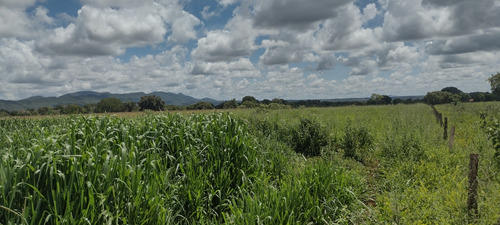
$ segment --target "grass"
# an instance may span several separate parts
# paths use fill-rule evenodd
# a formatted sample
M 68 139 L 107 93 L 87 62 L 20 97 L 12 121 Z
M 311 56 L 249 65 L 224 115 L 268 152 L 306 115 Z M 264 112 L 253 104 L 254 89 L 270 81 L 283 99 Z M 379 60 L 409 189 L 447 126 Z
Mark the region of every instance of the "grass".
M 0 167 L 0 220 L 5 224 L 112 224 L 179 224 L 202 223 L 213 224 L 224 223 L 240 215 L 236 209 L 242 204 L 251 209 L 267 201 L 263 192 L 279 191 L 273 194 L 277 203 L 288 194 L 299 197 L 309 188 L 318 189 L 323 183 L 315 181 L 303 181 L 317 164 L 304 164 L 305 171 L 290 173 L 284 157 L 279 150 L 270 149 L 273 145 L 261 145 L 247 130 L 246 123 L 227 113 L 182 116 L 177 114 L 161 115 L 149 115 L 130 118 L 126 117 L 100 116 L 36 119 L 13 119 L 0 121 L 1 142 L 0 153 L 3 162 Z M 310 192 L 305 206 L 296 201 L 282 207 L 284 217 L 296 222 L 324 221 L 335 221 L 339 217 L 335 215 L 326 218 L 317 212 L 302 215 L 298 213 L 307 207 L 324 208 L 318 199 L 326 196 L 321 192 Z M 329 168 L 323 172 L 327 179 L 341 179 L 349 174 L 334 168 Z M 355 197 L 341 201 L 341 205 L 350 205 Z M 346 181 L 342 183 L 346 188 L 357 184 L 354 179 L 352 183 Z M 249 198 L 256 199 L 252 205 L 241 200 Z M 337 171 L 335 177 L 329 177 L 331 170 Z M 295 174 L 304 177 L 299 181 L 295 181 Z M 341 197 L 351 193 L 336 193 Z M 298 189 L 294 184 L 303 184 Z
M 196 114 L 144 114 L 128 116 L 101 115 L 35 118 L 13 118 L 0 120 L 0 224 L 272 224 L 424 224 L 495 224 L 500 216 L 500 169 L 494 158 L 495 151 L 481 120 L 481 114 L 500 119 L 500 105 L 496 103 L 469 103 L 456 105 L 441 105 L 435 106 L 456 129 L 454 147 L 450 149 L 447 140 L 443 140 L 443 128 L 437 123 L 431 108 L 423 104 L 408 105 L 287 109 L 252 109 L 227 112 L 213 111 Z M 467 214 L 468 158 L 470 153 L 479 153 L 479 217 L 471 218 Z

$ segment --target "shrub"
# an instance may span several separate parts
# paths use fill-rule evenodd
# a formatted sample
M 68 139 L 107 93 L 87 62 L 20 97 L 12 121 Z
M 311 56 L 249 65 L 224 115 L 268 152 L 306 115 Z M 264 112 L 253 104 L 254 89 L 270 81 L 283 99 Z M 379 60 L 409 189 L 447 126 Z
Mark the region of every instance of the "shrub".
M 395 158 L 399 161 L 414 161 L 416 162 L 422 160 L 425 156 L 424 150 L 420 141 L 415 137 L 419 137 L 415 134 L 407 133 L 403 133 L 402 135 L 392 136 L 393 137 L 388 137 L 384 144 L 382 148 L 382 156 L 389 160 L 387 161 L 393 161 Z
M 481 115 L 482 122 L 482 126 L 486 131 L 495 151 L 494 157 L 498 167 L 500 167 L 500 120 L 499 120 L 495 118 L 486 119 L 486 115 L 482 114 L 484 115 Z
M 352 158 L 358 161 L 362 161 L 363 155 L 366 151 L 372 147 L 373 142 L 373 138 L 369 132 L 365 127 L 356 127 L 352 125 L 350 120 L 349 120 L 345 129 L 345 134 L 342 141 L 341 145 L 344 151 L 344 157 L 348 158 Z
M 291 139 L 295 152 L 303 154 L 306 156 L 319 156 L 321 153 L 321 148 L 327 144 L 327 135 L 325 130 L 321 128 L 320 123 L 316 119 L 310 118 L 301 118 L 299 126 L 293 131 L 292 140 Z

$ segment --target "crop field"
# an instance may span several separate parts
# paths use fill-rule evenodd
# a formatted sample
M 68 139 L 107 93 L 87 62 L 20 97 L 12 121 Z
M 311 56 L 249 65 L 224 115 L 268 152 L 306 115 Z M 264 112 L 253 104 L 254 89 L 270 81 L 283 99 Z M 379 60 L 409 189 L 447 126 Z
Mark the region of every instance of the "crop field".
M 12 118 L 0 120 L 0 224 L 472 224 L 494 224 L 500 222 L 500 125 L 500 102 L 439 105 L 434 107 L 448 120 L 447 138 L 444 138 L 444 128 L 437 120 L 432 108 L 425 104 L 286 109 L 251 109 L 230 111 L 181 114 L 147 114 L 128 116 L 104 115 L 87 115 L 44 118 Z M 473 153 L 479 154 L 477 202 L 477 214 L 468 210 L 469 172 L 469 156 Z M 450 138 L 452 126 L 456 132 L 451 143 Z

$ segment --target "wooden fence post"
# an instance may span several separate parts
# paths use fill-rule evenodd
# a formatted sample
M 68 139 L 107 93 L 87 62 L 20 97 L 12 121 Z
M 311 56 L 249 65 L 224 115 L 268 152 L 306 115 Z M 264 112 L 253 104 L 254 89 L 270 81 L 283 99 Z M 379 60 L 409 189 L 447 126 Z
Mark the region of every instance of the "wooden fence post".
M 456 126 L 452 126 L 450 132 L 449 144 L 449 148 L 452 149 L 454 144 L 455 127 Z
M 444 129 L 443 138 L 446 139 L 447 139 L 447 135 L 448 135 L 447 133 L 448 119 L 446 116 L 444 119 Z
M 470 154 L 469 173 L 469 186 L 468 193 L 467 206 L 469 217 L 473 218 L 477 218 L 478 214 L 478 209 L 477 194 L 478 184 L 477 177 L 478 167 L 479 155 L 477 154 Z

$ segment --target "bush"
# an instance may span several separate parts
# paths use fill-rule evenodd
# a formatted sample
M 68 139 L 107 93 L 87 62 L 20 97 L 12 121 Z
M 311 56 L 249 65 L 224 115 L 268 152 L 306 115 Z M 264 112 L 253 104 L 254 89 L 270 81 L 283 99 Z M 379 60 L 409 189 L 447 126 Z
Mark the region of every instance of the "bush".
M 384 144 L 382 148 L 382 156 L 386 158 L 389 163 L 394 160 L 401 161 L 412 161 L 417 162 L 425 158 L 425 154 L 424 149 L 421 143 L 417 138 L 418 136 L 415 134 L 408 133 L 404 133 L 398 136 L 388 137 Z
M 372 147 L 373 143 L 373 138 L 369 132 L 365 127 L 354 127 L 351 123 L 349 120 L 345 129 L 345 134 L 342 141 L 341 145 L 344 151 L 344 157 L 348 158 L 352 158 L 358 161 L 362 161 L 364 153 Z
M 320 123 L 316 119 L 310 118 L 301 118 L 299 126 L 293 131 L 292 139 L 294 150 L 298 153 L 304 154 L 306 156 L 319 156 L 321 153 L 321 148 L 327 145 L 327 135 L 325 130 L 321 128 Z
M 500 120 L 496 118 L 491 117 L 493 118 L 486 119 L 486 115 L 482 114 L 484 115 L 481 115 L 482 123 L 482 127 L 486 129 L 485 130 L 488 135 L 489 139 L 490 139 L 492 144 L 495 151 L 494 157 L 498 167 L 500 167 Z
M 160 111 L 164 109 L 165 105 L 165 102 L 158 96 L 152 95 L 148 95 L 150 96 L 142 96 L 138 104 L 141 111 L 148 109 L 156 111 Z

